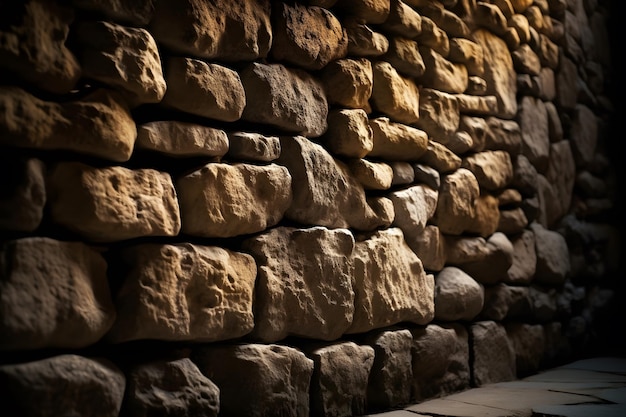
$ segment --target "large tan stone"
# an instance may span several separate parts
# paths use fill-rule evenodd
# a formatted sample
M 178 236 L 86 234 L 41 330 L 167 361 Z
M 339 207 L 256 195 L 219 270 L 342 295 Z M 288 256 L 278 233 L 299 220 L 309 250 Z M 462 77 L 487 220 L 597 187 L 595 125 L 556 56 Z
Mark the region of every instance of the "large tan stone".
M 0 144 L 23 148 L 47 150 L 67 150 L 120 162 L 127 161 L 131 156 L 137 134 L 136 127 L 127 107 L 117 94 L 104 90 L 98 90 L 79 100 L 60 103 L 42 100 L 17 87 L 1 87 L 0 92 Z
M 227 153 L 230 158 L 246 161 L 267 162 L 271 162 L 277 159 L 280 155 L 281 150 L 279 137 L 275 136 L 269 136 L 258 133 L 248 132 L 240 132 L 229 132 L 228 135 Z
M 250 255 L 212 246 L 203 246 L 186 243 L 174 244 L 143 244 L 124 248 L 116 257 L 123 265 L 123 282 L 115 298 L 117 319 L 106 339 L 115 343 L 145 339 L 175 341 L 190 341 L 207 342 L 237 338 L 249 333 L 254 325 L 252 306 L 254 286 L 257 271 L 255 262 Z
M 425 274 L 422 262 L 408 246 L 400 229 L 391 228 L 383 231 L 379 231 L 370 236 L 357 236 L 354 251 L 354 272 L 353 283 L 355 296 L 354 303 L 354 319 L 347 333 L 361 333 L 402 322 L 410 322 L 418 324 L 426 324 L 434 318 L 434 285 L 433 276 Z
M 352 173 L 346 164 L 334 158 L 321 146 L 302 137 L 297 137 L 281 137 L 281 155 L 277 162 L 287 167 L 292 178 L 293 202 L 285 213 L 286 217 L 302 224 L 344 228 L 348 227 L 368 231 L 388 224 L 387 204 L 370 204 L 363 187 Z
M 362 158 L 372 151 L 374 145 L 372 129 L 369 124 L 367 113 L 361 109 L 338 109 L 336 110 L 331 110 L 328 116 L 328 128 L 325 134 L 321 138 L 321 140 L 329 151 L 339 156 L 354 158 Z
M 489 191 L 493 191 L 505 188 L 513 180 L 513 167 L 510 154 L 504 151 L 485 151 L 476 153 L 469 155 L 463 159 L 462 167 L 470 170 L 476 178 L 480 187 Z
M 85 21 L 79 23 L 76 29 L 76 37 L 81 47 L 79 57 L 81 64 L 83 77 L 105 83 L 121 91 L 129 102 L 134 105 L 145 103 L 159 103 L 165 94 L 166 86 L 157 45 L 151 34 L 146 29 L 126 27 L 105 21 Z
M 196 59 L 181 57 L 170 57 L 166 64 L 166 71 L 167 91 L 161 102 L 164 106 L 199 116 L 221 121 L 232 122 L 240 118 L 246 105 L 246 94 L 238 73 L 232 69 L 216 64 L 209 63 Z
M 0 175 L 9 180 L 1 182 L 0 189 L 0 229 L 27 232 L 33 232 L 41 224 L 46 201 L 45 176 L 45 164 L 40 160 L 35 158 L 17 157 L 9 152 L 0 156 Z
M 418 37 L 422 31 L 422 17 L 417 11 L 401 0 L 394 0 L 390 2 L 390 9 L 389 14 L 386 20 L 380 26 L 387 32 L 410 39 Z
M 395 213 L 394 225 L 400 228 L 408 242 L 416 241 L 423 232 L 436 210 L 438 197 L 438 191 L 428 186 L 421 184 L 416 184 L 403 189 L 391 192 L 389 197 L 393 204 Z
M 484 247 L 475 252 L 475 254 L 469 257 L 466 262 L 449 262 L 457 265 L 471 276 L 477 281 L 484 284 L 493 284 L 505 279 L 508 271 L 513 262 L 513 254 L 514 248 L 511 242 L 503 232 L 496 232 L 489 236 L 485 243 Z M 450 239 L 450 245 L 446 250 L 448 254 L 453 254 L 452 243 L 455 239 Z M 470 243 L 475 238 L 458 238 L 456 244 L 460 243 L 465 239 Z M 478 244 L 481 238 L 479 238 L 473 242 Z M 475 260 L 471 260 L 472 256 L 476 256 Z
M 264 342 L 278 341 L 290 335 L 325 340 L 334 340 L 340 337 L 352 324 L 354 312 L 354 292 L 353 288 L 354 264 L 352 257 L 354 246 L 354 237 L 347 229 L 327 229 L 323 227 L 316 227 L 308 229 L 298 229 L 287 227 L 277 227 L 244 241 L 243 250 L 253 255 L 258 265 L 258 272 L 254 305 L 255 327 L 251 336 Z
M 0 350 L 27 350 L 47 348 L 82 348 L 97 342 L 110 329 L 116 314 L 112 302 L 106 275 L 107 264 L 101 255 L 84 244 L 77 242 L 63 242 L 41 237 L 30 237 L 5 242 L 0 249 L 0 296 L 2 311 L 0 318 Z
M 159 43 L 174 51 L 187 55 L 214 60 L 227 61 L 248 61 L 266 57 L 270 49 L 272 38 L 272 30 L 270 20 L 270 0 L 249 1 L 245 0 L 219 0 L 208 3 L 202 0 L 160 0 L 155 3 L 154 17 L 150 23 L 150 31 Z
M 456 63 L 448 60 L 432 49 L 423 46 L 420 51 L 426 69 L 420 78 L 420 82 L 424 87 L 453 94 L 457 94 L 465 92 L 468 86 L 468 71 L 465 65 L 461 63 Z
M 273 64 L 251 63 L 241 71 L 240 76 L 245 90 L 247 103 L 243 113 L 243 119 L 252 122 L 268 124 L 288 132 L 300 134 L 309 137 L 317 137 L 323 134 L 327 127 L 328 105 L 323 85 L 308 73 L 299 69 L 291 69 L 279 64 Z
M 201 373 L 197 366 L 187 357 L 181 359 L 171 360 L 158 360 L 133 366 L 128 372 L 126 394 L 121 414 L 140 416 L 162 413 L 179 416 L 190 415 L 202 415 L 208 417 L 217 417 L 220 403 L 219 398 L 220 390 L 214 383 Z
M 68 93 L 74 86 L 80 77 L 81 71 L 78 61 L 65 44 L 74 15 L 73 10 L 57 1 L 39 0 L 28 0 L 9 5 L 3 5 L 2 13 L 6 19 L 0 30 L 0 68 L 7 70 L 13 75 L 46 91 L 57 94 Z
M 306 355 L 314 361 L 314 371 L 311 379 L 310 390 L 311 400 L 310 407 L 312 415 L 327 416 L 343 416 L 362 415 L 366 412 L 367 400 L 367 391 L 369 376 L 374 360 L 374 349 L 366 345 L 358 345 L 353 342 L 341 342 L 325 346 L 315 347 L 315 345 L 305 347 Z
M 433 225 L 427 225 L 423 230 L 421 234 L 417 235 L 414 239 L 406 239 L 408 245 L 418 256 L 422 260 L 424 267 L 427 271 L 440 271 L 444 267 L 446 260 L 446 249 L 445 238 L 437 226 Z
M 0 366 L 0 381 L 5 390 L 2 400 L 2 406 L 16 415 L 50 417 L 63 415 L 90 416 L 95 414 L 104 417 L 118 417 L 122 405 L 125 389 L 125 377 L 122 371 L 109 360 L 101 358 L 89 358 L 73 354 L 63 354 L 33 361 Z
M 271 15 L 273 36 L 270 54 L 275 60 L 284 62 L 310 70 L 319 70 L 332 61 L 346 57 L 348 44 L 347 33 L 335 15 L 325 8 L 314 6 L 308 6 L 296 3 L 292 6 L 286 3 L 278 2 L 273 5 Z
M 415 123 L 419 118 L 419 91 L 417 86 L 411 78 L 404 77 L 397 72 L 395 68 L 385 61 L 380 61 L 373 65 L 373 87 L 371 99 L 372 104 L 375 109 L 386 115 L 391 119 L 398 122 L 409 124 Z
M 292 190 L 291 177 L 286 167 L 273 164 L 262 166 L 239 163 L 231 165 L 224 163 L 209 163 L 200 169 L 178 178 L 175 183 L 179 201 L 183 232 L 192 235 L 206 237 L 230 237 L 258 232 L 275 225 L 280 221 L 292 202 Z
M 443 233 L 457 235 L 462 233 L 475 215 L 475 202 L 479 195 L 479 186 L 475 176 L 468 170 L 464 168 L 460 168 L 451 174 L 445 175 L 442 179 L 437 206 L 434 217 L 434 222 Z
M 363 58 L 358 59 L 341 59 L 331 62 L 322 69 L 320 76 L 324 86 L 329 103 L 350 109 L 366 109 L 370 107 L 368 102 L 372 92 L 373 80 L 372 66 L 371 61 Z
M 349 13 L 359 19 L 370 24 L 381 24 L 388 18 L 390 11 L 390 0 L 340 0 L 336 6 L 338 10 Z
M 419 77 L 423 75 L 426 69 L 425 64 L 419 50 L 418 43 L 413 40 L 400 37 L 393 37 L 390 41 L 390 45 L 387 54 L 385 54 L 384 59 L 390 63 L 400 73 L 409 77 Z
M 501 211 L 498 205 L 498 199 L 492 195 L 486 193 L 482 193 L 475 201 L 475 214 L 466 230 L 469 233 L 475 233 L 483 237 L 488 237 L 499 230 L 501 223 L 500 219 L 501 215 Z
M 223 157 L 229 149 L 229 142 L 227 134 L 222 130 L 192 123 L 175 121 L 152 121 L 138 126 L 136 145 L 137 149 L 153 151 L 175 157 L 192 157 L 196 156 L 213 157 Z
M 369 120 L 369 122 L 372 132 L 373 146 L 368 155 L 390 161 L 415 161 L 422 157 L 426 151 L 428 144 L 428 137 L 427 133 L 419 129 L 400 123 L 393 122 L 388 117 L 380 117 Z
M 386 53 L 389 47 L 389 41 L 384 35 L 373 30 L 360 19 L 352 17 L 348 17 L 342 22 L 346 30 L 348 38 L 348 52 L 349 56 L 362 57 L 377 57 Z
M 180 229 L 180 219 L 179 208 L 173 183 L 169 174 L 151 169 L 141 169 L 133 170 L 122 167 L 95 168 L 78 162 L 63 162 L 53 168 L 49 177 L 49 196 L 50 216 L 52 221 L 90 240 L 97 242 L 106 242 L 129 239 L 144 236 L 176 236 Z
M 273 344 L 237 344 L 235 345 L 208 345 L 194 349 L 191 358 L 197 365 L 201 372 L 219 387 L 219 415 L 260 417 L 274 415 L 301 417 L 309 417 L 309 392 L 310 382 L 313 371 L 313 361 L 295 348 Z M 240 376 L 233 379 L 233 375 Z
M 420 88 L 419 109 L 420 119 L 414 124 L 428 133 L 430 139 L 443 144 L 447 144 L 451 139 L 459 127 L 460 119 L 460 110 L 457 96 L 445 92 L 430 88 Z
M 474 40 L 483 47 L 485 68 L 482 76 L 487 82 L 487 94 L 495 96 L 497 100 L 498 110 L 497 116 L 506 119 L 510 119 L 514 117 L 517 111 L 516 82 L 517 76 L 513 66 L 513 62 L 508 48 L 504 40 L 487 30 L 483 29 L 478 29 L 473 34 Z
M 445 145 L 431 139 L 428 143 L 428 146 L 424 154 L 420 159 L 421 164 L 431 167 L 438 173 L 450 175 L 456 172 L 461 166 L 462 162 L 461 158 Z

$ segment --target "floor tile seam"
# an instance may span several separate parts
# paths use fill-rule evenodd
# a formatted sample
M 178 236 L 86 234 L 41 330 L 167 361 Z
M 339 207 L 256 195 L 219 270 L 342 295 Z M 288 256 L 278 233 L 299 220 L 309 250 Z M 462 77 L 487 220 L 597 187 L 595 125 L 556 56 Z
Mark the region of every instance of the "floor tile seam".
M 592 394 L 587 394 L 575 393 L 567 391 L 563 391 L 556 389 L 547 389 L 547 391 L 566 394 L 586 397 L 594 399 L 595 401 L 577 403 L 567 404 L 562 404 L 564 405 L 568 405 L 589 404 L 617 404 L 617 403 L 601 398 L 598 397 Z

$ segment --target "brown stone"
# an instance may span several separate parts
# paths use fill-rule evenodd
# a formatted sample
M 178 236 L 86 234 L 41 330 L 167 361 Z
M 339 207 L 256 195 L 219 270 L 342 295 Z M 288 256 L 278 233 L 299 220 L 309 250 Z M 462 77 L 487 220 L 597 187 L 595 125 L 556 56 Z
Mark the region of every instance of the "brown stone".
M 173 121 L 154 121 L 139 125 L 136 143 L 136 148 L 157 152 L 176 157 L 191 157 L 195 156 L 214 157 L 223 157 L 229 149 L 229 142 L 227 134 L 222 130 L 192 123 Z
M 45 179 L 44 175 L 45 171 L 44 163 L 40 160 L 35 158 L 16 157 L 9 152 L 0 156 L 0 172 L 4 178 L 10 179 L 10 181 L 3 181 L 0 186 L 0 229 L 27 232 L 33 232 L 41 224 L 46 198 Z
M 417 86 L 413 80 L 409 78 L 401 76 L 391 64 L 381 61 L 373 65 L 373 88 L 371 100 L 374 108 L 386 115 L 393 120 L 399 122 L 409 124 L 416 122 L 419 118 L 419 91 Z

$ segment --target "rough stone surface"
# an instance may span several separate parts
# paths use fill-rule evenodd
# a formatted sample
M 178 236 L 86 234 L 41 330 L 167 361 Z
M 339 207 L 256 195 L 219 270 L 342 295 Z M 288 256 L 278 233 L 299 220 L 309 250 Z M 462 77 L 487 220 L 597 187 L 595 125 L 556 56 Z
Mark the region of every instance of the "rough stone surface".
M 108 360 L 99 358 L 89 358 L 72 354 L 64 354 L 34 361 L 0 366 L 0 381 L 5 390 L 0 402 L 4 410 L 9 410 L 16 415 L 50 417 L 64 415 L 70 415 L 90 417 L 117 417 L 121 407 L 125 389 L 125 377 L 121 370 Z
M 460 119 L 460 111 L 457 96 L 445 92 L 430 88 L 420 88 L 419 109 L 420 118 L 416 121 L 415 125 L 426 131 L 431 139 L 444 145 L 448 144 L 459 127 Z
M 364 341 L 374 349 L 374 360 L 370 372 L 367 393 L 368 410 L 385 410 L 407 404 L 411 397 L 411 387 L 413 379 L 412 362 L 412 352 L 413 338 L 411 332 L 406 329 L 392 329 L 379 332 L 370 333 Z
M 286 217 L 302 224 L 344 228 L 352 227 L 358 230 L 373 230 L 388 223 L 383 208 L 367 200 L 363 187 L 352 174 L 346 164 L 332 157 L 323 147 L 310 141 L 303 137 L 281 137 L 281 156 L 277 162 L 286 166 L 292 178 L 293 202 L 286 212 Z
M 112 325 L 116 315 L 106 277 L 107 264 L 99 253 L 80 242 L 64 242 L 41 237 L 29 237 L 5 242 L 1 248 L 0 269 L 2 273 L 0 285 L 0 295 L 2 310 L 0 317 L 0 349 L 4 351 L 29 350 L 47 348 L 82 348 L 99 341 Z
M 419 89 L 412 79 L 400 75 L 392 65 L 386 62 L 380 61 L 373 65 L 373 86 L 371 100 L 373 107 L 395 121 L 408 124 L 415 123 L 419 118 Z
M 355 294 L 353 289 L 354 263 L 351 256 L 354 248 L 354 237 L 345 229 L 327 229 L 323 227 L 316 227 L 308 229 L 298 229 L 286 227 L 278 227 L 244 241 L 243 249 L 254 257 L 258 266 L 258 272 L 254 305 L 255 327 L 252 333 L 253 337 L 265 342 L 274 342 L 291 335 L 324 340 L 334 340 L 343 334 L 352 324 L 354 312 L 354 300 Z
M 230 237 L 258 232 L 275 225 L 280 221 L 292 200 L 290 175 L 285 167 L 274 164 L 263 166 L 239 163 L 233 165 L 222 163 L 209 163 L 200 169 L 178 178 L 175 183 L 179 200 L 183 232 L 192 235 L 207 237 Z
M 353 342 L 343 342 L 313 349 L 306 355 L 314 361 L 314 369 L 310 385 L 310 406 L 311 414 L 322 416 L 344 416 L 361 415 L 365 413 L 367 404 L 367 391 L 369 375 L 374 361 L 374 349 L 369 346 L 357 344 Z
M 533 280 L 536 270 L 537 260 L 535 246 L 535 234 L 530 230 L 525 230 L 519 235 L 512 237 L 511 241 L 513 245 L 513 262 L 511 266 L 507 271 L 507 276 L 504 280 L 504 282 L 515 285 L 521 285 L 528 284 Z
M 243 70 L 240 75 L 246 94 L 246 107 L 243 113 L 243 120 L 254 122 L 268 124 L 291 133 L 295 133 L 310 137 L 317 137 L 323 134 L 327 128 L 328 104 L 322 83 L 303 70 L 287 68 L 281 64 L 270 64 L 252 63 Z
M 57 94 L 63 94 L 69 92 L 77 82 L 81 74 L 79 62 L 65 44 L 74 15 L 72 9 L 56 1 L 30 0 L 15 4 L 13 10 L 8 4 L 3 8 L 2 13 L 7 19 L 0 30 L 0 67 L 8 71 L 12 74 L 44 90 Z
M 434 217 L 434 223 L 440 228 L 443 233 L 457 235 L 462 233 L 475 214 L 475 202 L 479 195 L 479 185 L 473 173 L 465 168 L 461 168 L 456 171 L 443 177 L 441 186 L 439 192 L 439 196 L 437 206 Z
M 127 383 L 127 392 L 121 415 L 146 417 L 155 414 L 171 416 L 188 416 L 200 414 L 209 417 L 216 417 L 219 412 L 219 389 L 213 382 L 203 375 L 189 357 L 170 361 L 162 360 L 142 364 L 134 367 L 128 372 Z
M 550 285 L 558 285 L 563 283 L 568 276 L 571 267 L 568 247 L 564 237 L 557 232 L 545 228 L 537 223 L 533 223 L 530 228 L 535 235 L 535 246 L 537 258 L 537 264 L 535 277 L 535 281 Z
M 229 149 L 229 141 L 226 132 L 218 129 L 192 123 L 171 121 L 155 121 L 139 125 L 135 148 L 157 152 L 176 157 L 191 157 L 195 156 L 216 157 L 223 157 Z
M 131 155 L 137 134 L 136 126 L 127 107 L 117 94 L 104 90 L 98 90 L 79 100 L 61 103 L 42 100 L 17 87 L 1 87 L 0 92 L 0 144 L 23 148 L 45 150 L 66 150 L 120 162 L 127 161 Z
M 320 70 L 330 62 L 345 57 L 347 53 L 348 43 L 347 33 L 333 13 L 326 9 L 321 7 L 300 5 L 296 3 L 292 6 L 285 3 L 277 3 L 273 6 L 271 15 L 272 25 L 272 47 L 270 53 L 274 59 L 310 70 Z
M 457 267 L 449 266 L 442 269 L 435 277 L 435 290 L 434 294 L 435 310 L 435 320 L 446 322 L 455 321 L 470 321 L 476 317 L 483 309 L 484 297 L 484 288 L 470 276 Z
M 513 167 L 509 153 L 502 151 L 484 151 L 469 155 L 463 160 L 462 167 L 468 169 L 473 173 L 481 188 L 492 191 L 504 188 L 513 180 Z
M 166 86 L 157 45 L 150 32 L 144 29 L 127 27 L 103 21 L 81 22 L 76 29 L 76 35 L 81 45 L 82 49 L 79 55 L 82 71 L 82 76 L 105 83 L 121 90 L 131 104 L 154 103 L 159 103 L 165 94 Z
M 428 135 L 422 130 L 400 123 L 393 122 L 388 117 L 378 117 L 369 121 L 372 133 L 373 142 L 373 146 L 368 155 L 391 161 L 414 161 L 419 159 L 426 151 L 428 144 Z
M 150 23 L 150 29 L 157 41 L 174 51 L 188 55 L 214 60 L 234 61 L 253 60 L 266 57 L 270 49 L 272 38 L 272 30 L 270 20 L 270 0 L 263 0 L 251 2 L 246 0 L 219 0 L 208 3 L 201 0 L 186 0 L 182 3 L 177 0 L 155 1 L 154 16 Z
M 352 158 L 362 158 L 369 154 L 373 148 L 373 133 L 368 121 L 368 115 L 363 109 L 338 109 L 329 111 L 328 120 L 328 129 L 321 139 L 328 150 L 332 153 L 341 156 Z
M 247 161 L 267 162 L 271 162 L 277 159 L 280 155 L 281 150 L 279 138 L 275 136 L 268 136 L 256 133 L 248 132 L 232 132 L 228 134 L 228 146 L 227 153 L 229 157 Z
M 441 396 L 468 389 L 470 385 L 470 354 L 468 342 L 468 333 L 463 326 L 456 324 L 444 325 L 430 324 L 424 327 L 411 330 L 414 339 L 413 348 L 413 391 L 412 398 L 418 402 L 429 398 Z
M 395 216 L 393 224 L 401 229 L 408 243 L 418 239 L 433 216 L 437 207 L 438 193 L 437 191 L 428 186 L 418 184 L 396 191 L 390 193 L 389 197 L 394 206 Z
M 371 61 L 363 58 L 358 59 L 338 59 L 327 64 L 320 73 L 320 77 L 324 85 L 329 104 L 334 104 L 351 109 L 361 109 L 368 108 L 368 101 L 371 95 L 373 86 L 373 77 Z
M 54 222 L 92 241 L 99 242 L 122 240 L 145 236 L 176 236 L 180 230 L 180 219 L 178 203 L 173 183 L 169 174 L 151 169 L 141 169 L 133 170 L 122 167 L 95 168 L 78 162 L 65 162 L 54 167 L 49 177 L 49 200 L 51 217 Z M 91 210 L 83 210 L 87 206 Z
M 238 344 L 234 345 L 215 345 L 197 348 L 192 351 L 191 359 L 195 362 L 202 373 L 220 388 L 220 415 L 235 415 L 255 417 L 278 415 L 301 417 L 309 417 L 309 388 L 314 366 L 313 361 L 294 348 L 273 344 Z M 240 375 L 240 378 L 233 378 L 233 375 Z
M 241 117 L 246 105 L 246 94 L 239 75 L 236 71 L 220 65 L 209 63 L 196 59 L 181 57 L 170 57 L 166 64 L 165 76 L 168 87 L 161 103 L 165 106 L 188 113 L 220 121 L 232 122 L 237 120 Z
M 254 325 L 252 304 L 255 280 L 257 272 L 255 263 L 250 255 L 212 246 L 202 246 L 182 243 L 178 244 L 145 244 L 124 248 L 117 258 L 122 264 L 124 282 L 115 297 L 117 319 L 106 339 L 116 343 L 142 339 L 207 342 L 237 338 L 249 333 Z
M 46 201 L 45 176 L 45 166 L 41 160 L 34 158 L 16 157 L 9 153 L 0 157 L 0 175 L 5 178 L 11 178 L 13 181 L 4 181 L 0 186 L 0 224 L 0 229 L 27 232 L 32 232 L 39 226 L 42 220 L 44 208 Z
M 474 323 L 468 328 L 471 335 L 471 341 L 470 348 L 473 353 L 473 362 L 471 365 L 473 370 L 472 383 L 476 386 L 480 386 L 498 382 L 509 381 L 516 378 L 515 352 L 504 326 L 494 321 L 483 321 Z
M 353 321 L 347 333 L 359 333 L 403 322 L 412 322 L 418 324 L 425 324 L 431 321 L 434 315 L 433 293 L 434 287 L 433 277 L 425 274 L 421 260 L 410 249 L 405 242 L 401 229 L 391 228 L 384 231 L 380 231 L 364 238 L 357 236 L 354 251 L 354 267 L 353 286 L 355 295 Z

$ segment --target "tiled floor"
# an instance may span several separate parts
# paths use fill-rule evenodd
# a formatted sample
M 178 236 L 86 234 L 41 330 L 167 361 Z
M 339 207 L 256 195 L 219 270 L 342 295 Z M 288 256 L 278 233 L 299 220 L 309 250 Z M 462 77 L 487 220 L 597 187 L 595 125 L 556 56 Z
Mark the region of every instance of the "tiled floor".
M 408 406 L 403 409 L 372 415 L 378 417 L 422 417 L 426 416 L 477 417 L 626 417 L 626 357 L 601 357 L 577 361 L 563 366 L 544 371 L 538 374 L 519 380 L 488 385 L 443 397 Z

